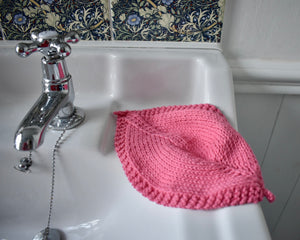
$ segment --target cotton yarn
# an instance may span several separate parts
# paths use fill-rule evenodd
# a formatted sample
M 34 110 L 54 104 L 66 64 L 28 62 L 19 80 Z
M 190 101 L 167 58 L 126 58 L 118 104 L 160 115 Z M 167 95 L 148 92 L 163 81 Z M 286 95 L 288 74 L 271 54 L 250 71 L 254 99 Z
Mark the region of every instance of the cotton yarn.
M 119 111 L 114 113 L 117 117 L 115 140 L 115 148 L 127 177 L 135 189 L 152 201 L 165 206 L 192 209 L 202 209 L 206 210 L 250 203 L 258 203 L 265 197 L 271 202 L 275 200 L 274 195 L 265 188 L 259 164 L 250 147 L 243 138 L 230 124 L 222 113 L 216 106 L 208 104 L 198 104 L 196 105 L 170 106 L 134 111 Z

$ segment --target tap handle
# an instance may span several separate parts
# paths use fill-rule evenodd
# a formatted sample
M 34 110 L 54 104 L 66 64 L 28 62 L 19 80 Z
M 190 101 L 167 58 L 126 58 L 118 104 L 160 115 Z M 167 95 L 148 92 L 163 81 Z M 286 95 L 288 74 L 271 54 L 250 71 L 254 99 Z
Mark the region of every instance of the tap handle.
M 64 35 L 60 35 L 55 31 L 45 31 L 40 33 L 36 32 L 32 32 L 31 35 L 32 43 L 21 43 L 17 44 L 16 49 L 16 53 L 21 57 L 27 57 L 33 53 L 38 51 L 50 58 L 63 58 L 69 56 L 71 53 L 71 48 L 68 43 L 76 43 L 80 40 L 79 36 L 76 31 L 71 31 Z

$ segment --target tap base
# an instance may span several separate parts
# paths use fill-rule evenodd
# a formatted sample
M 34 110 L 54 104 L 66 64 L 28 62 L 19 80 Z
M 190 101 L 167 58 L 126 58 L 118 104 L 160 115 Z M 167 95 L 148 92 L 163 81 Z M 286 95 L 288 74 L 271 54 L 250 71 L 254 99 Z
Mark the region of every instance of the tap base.
M 85 114 L 83 110 L 79 108 L 75 107 L 74 110 L 74 114 L 73 114 L 68 117 L 60 117 L 57 115 L 51 122 L 48 127 L 51 129 L 61 131 L 71 129 L 76 127 L 81 124 L 84 120 L 85 118 Z M 70 119 L 72 118 L 75 113 L 74 121 L 73 119 L 72 123 L 69 123 Z

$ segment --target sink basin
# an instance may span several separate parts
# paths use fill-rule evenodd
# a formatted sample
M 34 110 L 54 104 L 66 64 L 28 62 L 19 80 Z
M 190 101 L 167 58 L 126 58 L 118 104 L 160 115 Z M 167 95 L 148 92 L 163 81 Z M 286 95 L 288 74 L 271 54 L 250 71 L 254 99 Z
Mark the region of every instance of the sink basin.
M 105 46 L 96 47 L 83 44 L 73 48 L 72 56 L 67 59 L 69 70 L 73 77 L 75 92 L 75 104 L 86 111 L 86 118 L 84 124 L 75 129 L 67 131 L 64 141 L 57 156 L 56 165 L 54 204 L 51 227 L 62 230 L 65 239 L 79 240 L 156 239 L 189 240 L 200 239 L 271 239 L 259 204 L 251 204 L 208 211 L 171 208 L 158 205 L 144 197 L 131 186 L 124 173 L 120 162 L 114 150 L 115 119 L 112 115 L 112 111 L 142 109 L 166 105 L 180 105 L 200 103 L 211 103 L 220 108 L 234 127 L 237 127 L 231 72 L 221 52 L 216 49 L 176 49 L 155 47 L 144 48 Z M 33 153 L 33 163 L 28 174 L 13 169 L 19 160 L 29 153 L 16 151 L 13 147 L 13 137 L 18 124 L 40 94 L 40 56 L 33 56 L 25 60 L 16 57 L 12 45 L 0 47 L 1 76 L 0 101 L 1 110 L 0 121 L 0 155 L 1 159 L 0 178 L 0 240 L 32 239 L 38 232 L 46 227 L 49 209 L 50 186 L 52 166 L 51 158 L 54 145 L 60 133 L 50 130 L 46 134 L 44 144 Z

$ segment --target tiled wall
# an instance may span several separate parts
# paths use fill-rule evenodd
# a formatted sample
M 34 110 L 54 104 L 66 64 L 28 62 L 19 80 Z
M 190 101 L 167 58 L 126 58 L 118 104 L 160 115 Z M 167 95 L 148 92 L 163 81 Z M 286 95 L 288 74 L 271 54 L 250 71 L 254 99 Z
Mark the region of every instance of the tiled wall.
M 297 95 L 291 95 L 253 94 L 249 94 L 237 93 L 236 98 L 237 116 L 240 132 L 251 146 L 260 163 L 266 187 L 274 193 L 276 198 L 274 202 L 270 203 L 264 200 L 261 205 L 263 209 L 268 226 L 273 240 L 280 240 L 284 239 L 295 240 L 299 240 L 300 232 L 299 224 L 300 222 L 300 165 L 299 150 L 300 106 L 300 97 Z
M 8 40 L 25 40 L 30 39 L 30 32 L 34 31 L 55 30 L 59 32 L 67 32 L 71 30 L 77 30 L 83 40 L 126 40 L 151 41 L 220 42 L 223 19 L 225 0 L 111 0 L 14 0 L 0 0 L 0 19 L 1 39 Z

